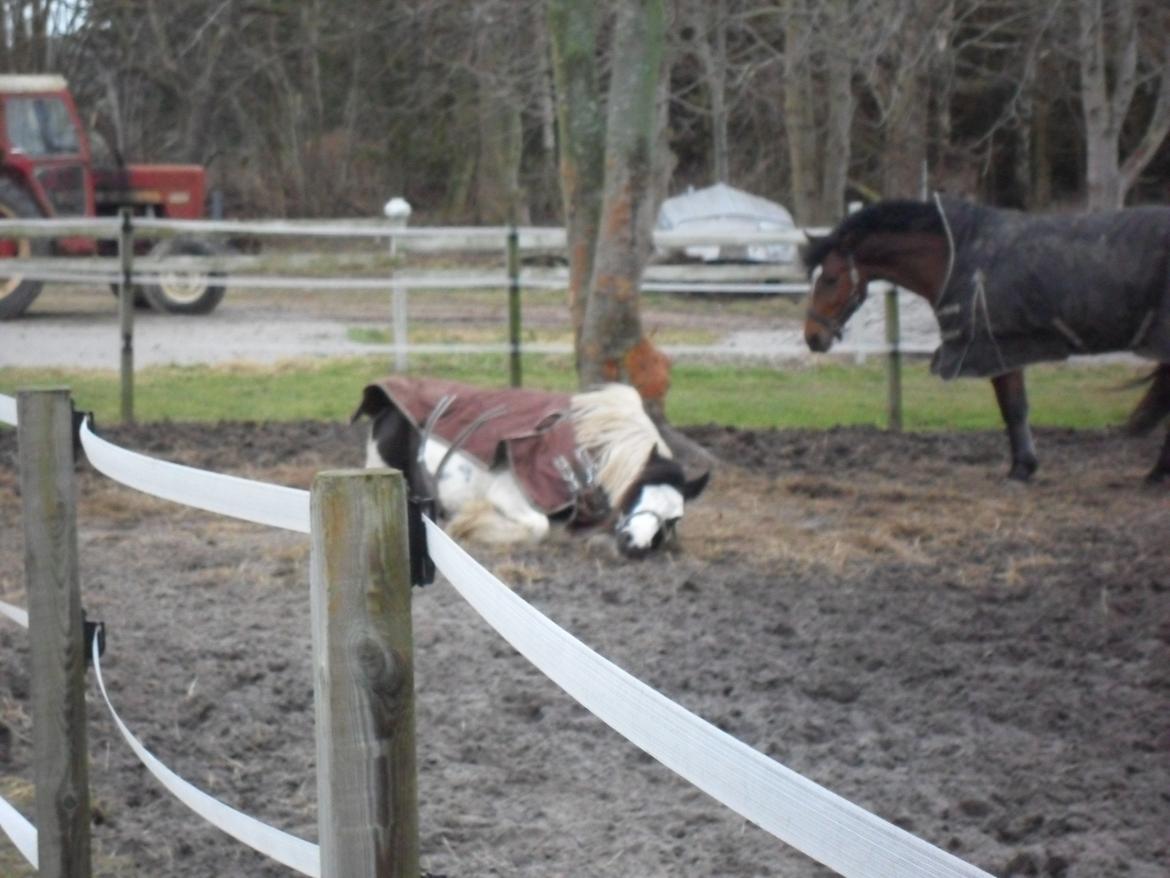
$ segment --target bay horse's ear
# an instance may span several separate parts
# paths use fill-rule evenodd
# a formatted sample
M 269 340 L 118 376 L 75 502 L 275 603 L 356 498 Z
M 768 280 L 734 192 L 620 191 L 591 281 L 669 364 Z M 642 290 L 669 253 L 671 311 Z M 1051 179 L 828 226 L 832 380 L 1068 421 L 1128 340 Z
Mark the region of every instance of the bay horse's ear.
M 814 266 L 810 260 L 815 258 L 819 263 L 820 257 L 821 245 L 830 237 L 826 235 L 822 236 L 812 235 L 805 232 L 806 242 L 799 244 L 797 248 L 800 259 L 806 270 L 811 271 Z
M 689 482 L 684 483 L 682 492 L 684 499 L 688 501 L 693 499 L 700 495 L 707 485 L 710 477 L 710 469 Z

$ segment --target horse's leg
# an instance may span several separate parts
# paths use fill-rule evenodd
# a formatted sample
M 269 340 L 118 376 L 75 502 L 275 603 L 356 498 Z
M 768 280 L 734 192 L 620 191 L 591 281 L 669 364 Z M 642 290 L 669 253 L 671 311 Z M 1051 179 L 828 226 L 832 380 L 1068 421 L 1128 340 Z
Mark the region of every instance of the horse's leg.
M 1147 475 L 1145 479 L 1147 484 L 1157 484 L 1166 480 L 1170 475 L 1170 428 L 1168 428 L 1164 442 L 1158 458 L 1153 468 Z
M 1002 417 L 1006 426 L 1011 450 L 1011 466 L 1007 478 L 1027 482 L 1038 466 L 1032 435 L 1028 422 L 1028 405 L 1023 370 L 1020 369 L 997 376 L 991 380 Z
M 1143 435 L 1152 430 L 1170 414 L 1170 363 L 1160 363 L 1148 378 L 1150 386 L 1131 414 L 1126 425 L 1126 430 L 1132 435 Z M 1165 480 L 1170 474 L 1170 431 L 1153 469 L 1146 476 L 1147 483 L 1156 483 Z

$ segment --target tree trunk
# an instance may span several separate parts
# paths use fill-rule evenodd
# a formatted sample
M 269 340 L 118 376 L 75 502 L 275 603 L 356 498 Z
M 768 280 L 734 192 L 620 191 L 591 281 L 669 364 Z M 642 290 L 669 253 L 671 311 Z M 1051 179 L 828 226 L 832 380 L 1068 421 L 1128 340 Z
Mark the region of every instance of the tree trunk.
M 727 81 L 728 62 L 727 47 L 727 0 L 694 0 L 687 8 L 687 15 L 693 28 L 695 53 L 702 69 L 707 93 L 711 135 L 711 174 L 714 182 L 730 182 L 730 155 L 728 134 Z
M 578 353 L 579 379 L 583 387 L 605 381 L 625 380 L 637 387 L 645 399 L 662 401 L 668 384 L 660 357 L 642 331 L 638 303 L 641 274 L 652 249 L 651 229 L 654 209 L 654 155 L 658 132 L 657 101 L 664 59 L 665 13 L 663 0 L 640 0 L 617 5 L 606 128 L 605 179 L 601 218 L 593 276 Z
M 849 48 L 849 30 L 856 25 L 849 16 L 849 4 L 841 0 L 811 4 L 806 0 L 794 0 L 788 4 L 785 22 L 784 83 L 785 118 L 792 183 L 793 211 L 799 225 L 833 225 L 842 215 L 851 153 L 851 131 L 855 105 L 852 86 L 854 61 Z
M 491 225 L 504 224 L 514 219 L 522 223 L 527 218 L 521 215 L 521 205 L 519 172 L 522 149 L 521 99 L 513 93 L 510 77 L 502 75 L 515 48 L 500 27 L 491 22 L 482 26 L 476 38 L 476 66 L 498 74 L 477 76 L 478 100 L 476 106 L 478 117 L 479 159 L 476 171 L 476 218 L 479 223 Z
M 1085 129 L 1087 195 L 1089 209 L 1118 207 L 1122 199 L 1118 145 L 1120 122 L 1115 111 L 1116 105 L 1123 100 L 1129 105 L 1122 92 L 1124 69 L 1119 69 L 1115 75 L 1114 93 L 1110 95 L 1106 79 L 1107 55 L 1104 14 L 1100 0 L 1079 0 L 1078 10 L 1081 98 Z M 1119 0 L 1119 5 L 1125 6 L 1128 0 Z
M 793 212 L 798 225 L 812 225 L 818 199 L 818 171 L 817 130 L 814 106 L 810 41 L 813 33 L 811 13 L 807 0 L 791 0 L 785 6 L 784 97 L 785 122 L 789 154 Z
M 829 49 L 826 61 L 826 95 L 827 101 L 820 189 L 807 222 L 816 225 L 831 225 L 836 223 L 843 213 L 851 155 L 851 132 L 855 107 L 852 79 L 854 64 L 849 52 Z M 825 31 L 840 41 L 840 45 L 848 45 L 847 35 L 854 26 L 850 5 L 846 0 L 831 0 L 825 7 L 830 17 Z
M 1077 8 L 1082 110 L 1084 116 L 1088 206 L 1094 210 L 1121 207 L 1129 190 L 1152 159 L 1170 131 L 1170 47 L 1163 39 L 1161 53 L 1154 60 L 1158 72 L 1157 89 L 1152 112 L 1136 146 L 1123 161 L 1121 153 L 1121 137 L 1138 88 L 1139 35 L 1134 0 L 1117 0 L 1106 5 L 1099 0 L 1079 0 Z M 1164 8 L 1155 7 L 1153 19 L 1143 18 L 1143 29 L 1164 33 L 1169 16 Z
M 595 5 L 589 0 L 549 0 L 548 13 L 554 80 L 557 93 L 557 117 L 560 140 L 560 171 L 569 261 L 568 298 L 576 348 L 579 352 L 593 270 L 594 254 L 600 220 L 604 165 L 605 121 L 602 112 L 596 65 L 597 27 Z

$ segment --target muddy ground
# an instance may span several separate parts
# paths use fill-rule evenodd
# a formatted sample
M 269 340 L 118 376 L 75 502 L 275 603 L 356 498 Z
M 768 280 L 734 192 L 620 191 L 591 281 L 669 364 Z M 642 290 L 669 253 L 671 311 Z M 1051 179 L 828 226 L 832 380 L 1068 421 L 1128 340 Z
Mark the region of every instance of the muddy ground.
M 1042 471 L 1027 489 L 1004 484 L 1005 452 L 1000 434 L 889 435 L 875 430 L 744 432 L 712 427 L 688 431 L 730 461 L 683 523 L 678 548 L 659 561 L 620 562 L 601 545 L 562 538 L 536 549 L 474 552 L 529 601 L 619 665 L 736 736 L 836 792 L 998 876 L 1164 877 L 1170 868 L 1170 490 L 1141 486 L 1158 440 L 1127 440 L 1115 432 L 1039 431 Z M 306 539 L 152 501 L 81 466 L 79 523 L 85 607 L 110 627 L 105 676 L 123 718 L 167 764 L 217 797 L 300 836 L 316 838 Z M 422 858 L 431 873 L 461 876 L 820 876 L 828 871 L 731 813 L 634 749 L 563 695 L 487 628 L 444 581 L 415 594 Z M 131 757 L 90 688 L 90 740 L 96 874 L 106 876 L 288 875 L 190 816 Z M 166 458 L 302 488 L 318 469 L 360 464 L 361 438 L 340 424 L 197 425 L 106 430 L 113 441 Z M 31 742 L 24 633 L 0 619 L 0 792 L 30 814 Z M 22 542 L 13 435 L 0 432 L 0 597 L 23 604 Z M 0 875 L 22 874 L 11 845 L 0 839 Z

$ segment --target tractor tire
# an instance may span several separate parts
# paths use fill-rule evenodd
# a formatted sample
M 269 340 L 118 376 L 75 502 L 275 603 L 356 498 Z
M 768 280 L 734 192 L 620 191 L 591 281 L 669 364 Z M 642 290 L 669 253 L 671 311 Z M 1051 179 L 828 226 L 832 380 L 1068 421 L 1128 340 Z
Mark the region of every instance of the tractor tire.
M 143 284 L 142 292 L 150 306 L 159 312 L 179 314 L 205 314 L 213 311 L 223 298 L 226 290 L 222 282 L 216 283 L 217 279 L 222 280 L 224 273 L 218 272 L 180 271 L 161 272 L 159 284 Z M 213 256 L 220 252 L 220 248 L 206 241 L 189 238 L 171 238 L 160 241 L 151 251 L 151 258 L 163 258 L 175 255 L 200 256 Z
M 21 275 L 0 275 L 0 320 L 15 318 L 25 311 L 41 292 L 43 285 L 41 281 L 27 280 Z M 43 214 L 34 199 L 22 188 L 11 179 L 0 177 L 0 217 L 7 219 L 31 218 L 42 218 Z M 26 258 L 47 256 L 50 251 L 50 240 L 45 238 L 9 238 L 0 240 L 0 262 L 4 258 Z

